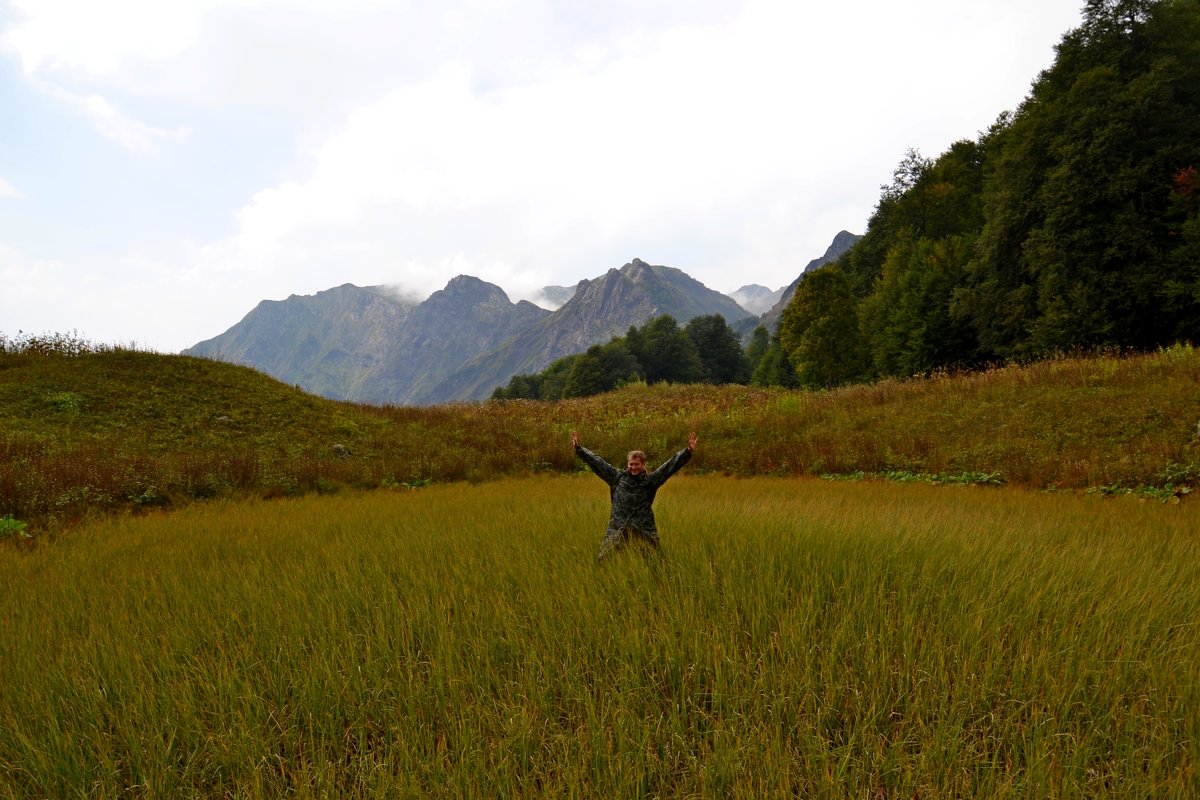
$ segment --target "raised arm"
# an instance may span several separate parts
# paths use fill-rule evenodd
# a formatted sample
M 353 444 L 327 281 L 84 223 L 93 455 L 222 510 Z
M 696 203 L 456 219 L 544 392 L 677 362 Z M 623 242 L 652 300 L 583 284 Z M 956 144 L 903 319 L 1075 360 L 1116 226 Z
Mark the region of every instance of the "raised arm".
M 698 442 L 698 437 L 693 431 L 688 438 L 688 446 L 682 449 L 652 472 L 649 477 L 652 483 L 657 487 L 666 482 L 669 478 L 690 461 L 693 452 Z
M 607 462 L 602 458 L 579 444 L 579 438 L 577 432 L 572 430 L 572 445 L 577 456 L 599 477 L 611 486 L 619 480 L 620 470 Z

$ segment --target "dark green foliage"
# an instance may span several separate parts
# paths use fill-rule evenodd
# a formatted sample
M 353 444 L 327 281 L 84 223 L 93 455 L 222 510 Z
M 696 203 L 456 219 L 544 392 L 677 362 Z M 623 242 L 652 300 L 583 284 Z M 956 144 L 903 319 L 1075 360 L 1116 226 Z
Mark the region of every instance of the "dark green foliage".
M 860 329 L 874 375 L 903 376 L 924 373 L 945 365 L 971 363 L 976 357 L 975 336 L 966 321 L 951 312 L 953 294 L 965 280 L 965 270 L 973 252 L 975 237 L 983 219 L 980 203 L 984 149 L 978 144 L 960 140 L 934 162 L 927 161 L 911 150 L 898 168 L 893 186 L 885 187 L 878 214 L 887 218 L 887 246 L 882 264 L 871 266 L 871 290 L 857 308 Z
M 818 387 L 844 384 L 860 378 L 866 370 L 866 351 L 858 329 L 851 283 L 845 274 L 833 266 L 826 266 L 808 274 L 800 283 L 791 302 L 785 310 L 779 328 L 779 339 L 801 385 Z
M 641 378 L 638 361 L 630 352 L 623 341 L 617 339 L 606 345 L 594 345 L 583 354 L 575 358 L 562 392 L 562 398 L 582 397 L 594 395 L 609 391 Z
M 910 198 L 908 194 L 931 164 L 915 150 L 910 149 L 895 170 L 891 184 L 881 186 L 880 200 L 868 224 L 868 228 L 862 239 L 837 262 L 839 269 L 849 276 L 853 293 L 856 297 L 866 296 L 882 269 L 892 240 L 905 228 L 914 228 L 922 232 L 920 201 L 916 196 Z
M 952 292 L 962 283 L 973 240 L 965 236 L 953 236 L 937 239 L 900 236 L 889 252 L 882 272 L 871 295 L 864 299 L 858 309 L 860 329 L 869 348 L 875 374 L 904 377 L 928 372 L 941 366 L 972 361 L 975 350 L 973 331 L 950 313 Z
M 506 387 L 496 387 L 490 399 L 499 400 L 529 399 L 534 400 L 558 400 L 563 398 L 567 382 L 576 362 L 580 355 L 572 355 L 557 360 L 541 373 L 520 375 L 513 376 Z
M 694 345 L 700 360 L 705 382 L 714 384 L 747 383 L 750 372 L 746 353 L 742 350 L 738 337 L 722 316 L 714 314 L 696 317 L 687 323 L 684 330 Z
M 1181 331 L 1200 331 L 1200 276 L 1196 273 L 1200 265 L 1200 168 L 1188 167 L 1175 175 L 1169 218 L 1172 234 L 1177 237 L 1180 243 L 1171 254 L 1170 274 L 1161 288 L 1164 307 L 1172 318 L 1177 319 Z M 1180 338 L 1186 338 L 1182 332 Z
M 625 337 L 616 337 L 607 344 L 592 346 L 587 352 L 559 359 L 540 374 L 514 376 L 505 387 L 497 388 L 492 395 L 493 400 L 533 399 L 550 400 L 589 396 L 609 391 L 631 382 L 642 381 L 649 383 L 746 383 L 750 377 L 750 370 L 736 334 L 721 315 L 696 316 L 683 330 L 669 314 L 648 321 L 640 327 L 631 327 Z
M 1016 112 L 1003 114 L 977 142 L 960 141 L 934 161 L 907 151 L 881 196 L 863 239 L 834 265 L 844 279 L 798 291 L 783 341 L 803 384 L 837 382 L 882 376 L 906 376 L 947 367 L 1035 357 L 1069 349 L 1119 346 L 1143 350 L 1200 338 L 1200 25 L 1200 4 L 1193 0 L 1093 0 L 1085 6 L 1083 25 L 1062 37 L 1054 64 L 1037 78 L 1029 97 Z M 858 318 L 859 344 L 841 317 Z M 865 355 L 864 371 L 847 368 Z
M 751 385 L 762 387 L 772 387 L 795 388 L 799 386 L 799 382 L 791 362 L 780 341 L 778 333 L 770 337 L 769 343 L 759 359 L 751 378 Z
M 986 215 L 976 259 L 958 305 L 977 330 L 986 355 L 1018 356 L 1077 346 L 1120 345 L 1142 349 L 1200 335 L 1196 322 L 1200 299 L 1187 290 L 1200 279 L 1200 262 L 1188 256 L 1188 243 L 1172 204 L 1175 177 L 1200 161 L 1200 8 L 1193 0 L 1088 3 L 1083 26 L 1063 37 L 1055 64 L 1040 77 L 1023 107 L 990 134 L 989 149 L 995 151 L 983 196 Z
M 506 387 L 497 387 L 493 392 L 491 399 L 499 400 L 516 399 L 540 399 L 545 373 L 514 375 Z
M 555 361 L 542 374 L 541 394 L 539 399 L 550 400 L 561 399 L 564 395 L 566 383 L 573 368 L 575 359 L 579 356 L 569 356 Z
M 639 328 L 631 327 L 625 337 L 626 344 L 641 366 L 643 375 L 647 383 L 669 382 L 676 383 L 694 383 L 704 380 L 704 368 L 694 342 L 671 315 L 662 315 L 651 320 Z
M 765 326 L 759 325 L 754 330 L 745 352 L 748 373 L 753 377 L 770 346 L 770 336 Z

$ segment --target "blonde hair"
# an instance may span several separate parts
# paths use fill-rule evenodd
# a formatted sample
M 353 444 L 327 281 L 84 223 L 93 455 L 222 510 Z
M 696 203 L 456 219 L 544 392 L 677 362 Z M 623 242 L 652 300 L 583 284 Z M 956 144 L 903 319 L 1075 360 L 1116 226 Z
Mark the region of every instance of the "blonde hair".
M 644 464 L 647 460 L 647 456 L 643 451 L 637 450 L 633 450 L 628 453 L 627 457 L 627 461 L 637 458 L 635 459 L 641 460 Z

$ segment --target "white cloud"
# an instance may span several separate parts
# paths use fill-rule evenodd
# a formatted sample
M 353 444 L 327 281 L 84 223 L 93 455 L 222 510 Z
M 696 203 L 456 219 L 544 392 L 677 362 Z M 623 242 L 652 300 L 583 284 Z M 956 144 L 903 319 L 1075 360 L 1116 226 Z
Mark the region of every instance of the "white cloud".
M 18 199 L 22 197 L 22 194 L 6 180 L 2 177 L 0 177 L 0 198 L 7 198 Z
M 193 39 L 201 11 L 208 3 L 185 0 L 118 0 L 100 3 L 83 0 L 10 0 L 10 7 L 16 22 L 4 32 L 3 43 L 18 54 L 23 69 L 27 74 L 80 71 L 96 75 L 112 75 L 131 61 L 158 60 L 180 54 Z
M 157 155 L 164 144 L 184 141 L 188 135 L 187 127 L 180 126 L 170 129 L 153 126 L 124 113 L 103 96 L 95 93 L 80 95 L 50 82 L 38 81 L 38 85 L 48 94 L 69 106 L 78 114 L 89 121 L 97 133 L 132 153 L 143 155 Z
M 104 296 L 126 321 L 144 317 L 177 331 L 168 341 L 179 348 L 226 328 L 263 298 L 316 291 L 345 282 L 400 284 L 425 296 L 461 271 L 501 284 L 514 297 L 529 297 L 544 284 L 569 285 L 636 257 L 685 269 L 716 289 L 752 282 L 783 286 L 843 228 L 861 231 L 884 183 L 908 146 L 934 157 L 957 138 L 970 138 L 1023 98 L 1030 82 L 1052 59 L 1051 45 L 1078 17 L 1076 0 L 917 0 L 913 3 L 805 4 L 779 0 L 561 3 L 556 0 L 452 0 L 437 4 L 375 0 L 110 0 L 10 0 L 11 19 L 0 34 L 0 48 L 16 55 L 29 82 L 89 120 L 99 134 L 136 153 L 160 156 L 128 193 L 144 209 L 157 198 L 132 196 L 164 174 L 163 189 L 201 194 L 243 167 L 283 152 L 261 182 L 222 191 L 221 218 L 196 219 L 211 234 L 154 248 L 135 212 L 117 247 L 79 262 L 51 261 L 61 272 L 57 293 Z M 50 183 L 22 174 L 22 189 L 36 184 L 50 206 Z M 59 303 L 87 315 L 87 301 Z M 0 181 L 0 197 L 16 191 Z
M 156 154 L 160 145 L 170 142 L 179 142 L 187 138 L 187 127 L 177 126 L 172 130 L 151 125 L 123 112 L 105 97 L 95 92 L 80 92 L 72 90 L 54 80 L 31 74 L 31 83 L 57 100 L 65 103 L 90 123 L 101 136 L 136 154 Z M 24 49 L 17 48 L 23 59 L 29 59 L 26 69 L 36 73 L 44 60 L 51 57 L 47 54 L 42 54 L 40 48 L 32 48 L 26 43 Z M 90 61 L 90 67 L 107 66 L 107 61 L 102 60 L 99 65 Z M 14 35 L 10 30 L 7 42 L 12 44 Z M 52 60 L 49 65 L 56 66 L 60 61 Z
M 980 77 L 953 64 L 990 55 L 980 50 L 989 20 L 974 19 L 977 36 L 948 37 L 941 48 L 914 45 L 933 19 L 961 14 L 957 2 L 928 0 L 921 11 L 884 5 L 867 25 L 854 8 L 758 2 L 729 24 L 679 26 L 656 36 L 622 40 L 601 61 L 591 48 L 540 71 L 537 82 L 492 88 L 472 63 L 450 62 L 437 74 L 351 110 L 340 130 L 314 148 L 311 175 L 261 192 L 239 213 L 240 233 L 219 248 L 229 264 L 263 266 L 275 253 L 297 264 L 337 263 L 336 251 L 355 243 L 359 270 L 378 274 L 401 271 L 424 291 L 436 288 L 456 269 L 518 281 L 514 294 L 530 294 L 545 282 L 571 282 L 636 256 L 662 261 L 688 256 L 702 263 L 672 263 L 696 272 L 716 289 L 741 280 L 740 268 L 754 267 L 765 283 L 784 284 L 843 227 L 861 231 L 882 183 L 907 147 L 917 146 L 934 156 L 957 138 L 971 138 L 1005 108 L 977 91 Z M 582 274 L 563 276 L 552 271 L 564 261 L 587 262 Z M 630 248 L 615 254 L 605 245 L 621 240 Z M 1018 102 L 1031 73 L 1011 96 Z M 840 31 L 833 49 L 823 40 Z
M 146 154 L 155 153 L 161 143 L 169 141 L 180 141 L 186 138 L 187 130 L 181 127 L 174 130 L 158 128 L 135 119 L 121 112 L 102 96 L 95 94 L 84 97 L 71 97 L 72 102 L 92 123 L 101 135 L 115 142 L 131 152 Z

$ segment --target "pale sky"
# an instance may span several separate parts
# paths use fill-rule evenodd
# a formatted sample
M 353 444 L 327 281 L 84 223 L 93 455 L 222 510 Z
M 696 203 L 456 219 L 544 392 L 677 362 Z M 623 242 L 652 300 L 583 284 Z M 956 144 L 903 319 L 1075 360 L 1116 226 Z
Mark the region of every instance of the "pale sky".
M 0 334 L 78 331 L 86 339 L 174 352 L 225 331 L 262 300 L 312 293 L 345 283 L 394 285 L 422 298 L 462 273 L 499 284 L 515 302 L 545 285 L 572 285 L 634 259 L 680 268 L 719 292 L 753 282 L 775 289 L 790 282 L 843 229 L 861 234 L 891 172 L 910 146 L 934 158 L 959 139 L 972 139 L 1023 100 L 1063 34 L 1080 23 L 1083 0 L 870 0 L 812 3 L 795 0 L 445 0 L 438 2 L 363 0 L 0 0 Z

